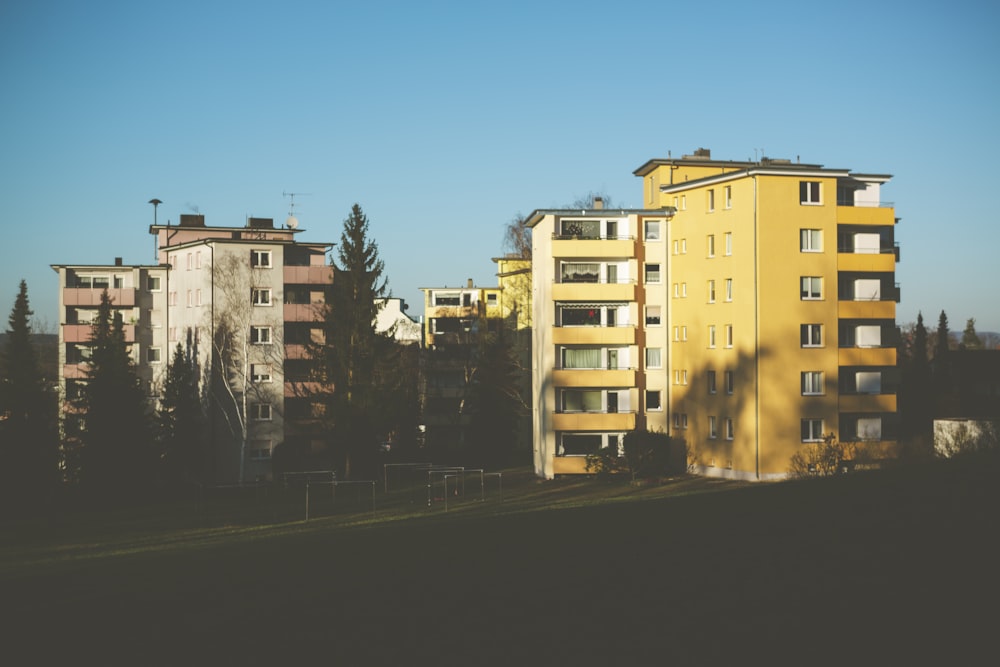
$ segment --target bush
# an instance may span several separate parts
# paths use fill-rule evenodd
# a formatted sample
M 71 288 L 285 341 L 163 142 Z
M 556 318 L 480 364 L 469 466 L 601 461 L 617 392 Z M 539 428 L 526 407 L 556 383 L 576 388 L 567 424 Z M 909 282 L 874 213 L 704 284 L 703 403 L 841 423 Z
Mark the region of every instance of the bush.
M 686 470 L 686 452 L 681 451 L 684 444 L 680 441 L 675 441 L 662 431 L 652 431 L 636 429 L 626 434 L 620 447 L 611 446 L 587 456 L 587 471 L 596 473 L 600 478 L 613 474 L 628 473 L 633 481 L 640 478 L 650 479 L 666 475 L 681 473 Z

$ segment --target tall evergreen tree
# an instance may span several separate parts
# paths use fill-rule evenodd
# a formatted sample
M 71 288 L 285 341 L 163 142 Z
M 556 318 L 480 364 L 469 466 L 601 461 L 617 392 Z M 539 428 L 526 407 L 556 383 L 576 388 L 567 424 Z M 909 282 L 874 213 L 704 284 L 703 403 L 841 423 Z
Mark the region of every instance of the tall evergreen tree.
M 199 390 L 199 373 L 195 364 L 179 342 L 167 371 L 163 389 L 163 396 L 157 416 L 160 443 L 159 460 L 161 471 L 168 481 L 175 482 L 202 478 L 203 468 L 202 436 L 205 422 Z
M 921 312 L 918 312 L 917 322 L 913 330 L 910 348 L 902 370 L 904 380 L 899 389 L 899 407 L 902 431 L 915 446 L 919 447 L 926 444 L 931 436 L 933 404 L 931 370 L 928 355 L 928 337 Z
M 477 363 L 471 385 L 467 411 L 471 414 L 468 447 L 479 465 L 495 465 L 508 462 L 517 445 L 520 421 L 526 409 L 521 396 L 521 372 L 515 351 L 504 331 L 493 334 L 483 334 L 483 343 L 479 346 Z
M 977 334 L 975 328 L 975 318 L 969 318 L 963 333 L 960 345 L 962 349 L 982 349 L 983 345 L 981 340 Z
M 368 238 L 369 222 L 358 203 L 353 205 L 350 215 L 344 221 L 337 258 L 333 263 L 333 282 L 324 314 L 325 342 L 321 352 L 326 378 L 334 384 L 330 414 L 333 420 L 334 447 L 340 457 L 345 477 L 350 478 L 358 464 L 365 466 L 374 462 L 378 423 L 381 419 L 377 367 L 385 358 L 379 354 L 381 341 L 389 337 L 376 331 L 376 318 L 388 294 L 383 261 L 379 258 L 377 245 Z
M 3 373 L 0 377 L 0 415 L 7 417 L 0 421 L 0 459 L 4 473 L 0 482 L 3 491 L 14 497 L 27 493 L 34 494 L 51 490 L 57 479 L 57 434 L 54 427 L 55 421 L 56 395 L 45 386 L 40 369 L 38 353 L 32 341 L 30 319 L 33 313 L 30 308 L 26 281 L 22 280 L 8 320 L 7 342 L 2 354 Z
M 933 360 L 933 373 L 934 387 L 937 393 L 944 394 L 950 390 L 950 360 L 948 355 L 950 348 L 950 334 L 947 315 L 943 309 L 940 314 L 936 335 L 935 348 Z
M 135 491 L 148 481 L 151 468 L 150 433 L 147 414 L 146 400 L 137 377 L 126 339 L 121 313 L 114 310 L 106 289 L 102 294 L 97 316 L 93 323 L 91 338 L 92 354 L 80 402 L 84 419 L 82 431 L 81 478 L 95 494 L 126 500 L 119 494 Z

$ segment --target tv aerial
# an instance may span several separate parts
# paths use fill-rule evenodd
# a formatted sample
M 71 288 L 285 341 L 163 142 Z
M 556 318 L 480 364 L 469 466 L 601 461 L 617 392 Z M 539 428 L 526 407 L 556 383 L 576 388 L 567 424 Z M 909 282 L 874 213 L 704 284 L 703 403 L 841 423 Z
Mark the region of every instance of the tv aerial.
M 297 229 L 299 222 L 295 215 L 295 205 L 296 207 L 295 198 L 297 196 L 307 196 L 313 193 L 305 193 L 283 192 L 283 197 L 288 197 L 290 202 L 289 207 L 289 213 L 285 223 L 286 227 L 293 230 Z

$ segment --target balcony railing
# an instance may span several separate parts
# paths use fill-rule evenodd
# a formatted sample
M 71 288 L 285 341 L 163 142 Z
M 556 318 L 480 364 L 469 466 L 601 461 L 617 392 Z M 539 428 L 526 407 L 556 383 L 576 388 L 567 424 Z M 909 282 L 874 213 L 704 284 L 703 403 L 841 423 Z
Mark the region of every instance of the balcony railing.
M 846 246 L 838 246 L 837 252 L 841 254 L 894 254 L 897 262 L 900 260 L 900 246 L 899 242 L 895 242 L 892 246 L 883 246 L 877 249 L 873 248 L 856 248 L 850 245 Z
M 552 233 L 552 240 L 618 240 L 635 241 L 635 236 L 622 234 L 607 236 L 609 235 L 580 234 Z
M 885 202 L 881 201 L 877 202 L 865 202 L 863 201 L 857 202 L 852 199 L 848 199 L 838 198 L 837 202 L 837 206 L 852 207 L 877 208 L 894 208 L 894 202 Z

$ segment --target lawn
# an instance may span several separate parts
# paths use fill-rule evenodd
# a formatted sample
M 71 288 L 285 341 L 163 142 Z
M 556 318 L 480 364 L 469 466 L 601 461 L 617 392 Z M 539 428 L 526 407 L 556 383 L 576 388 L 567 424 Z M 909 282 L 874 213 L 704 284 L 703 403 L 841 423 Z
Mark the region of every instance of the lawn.
M 0 548 L 5 664 L 51 664 L 67 657 L 90 664 L 335 664 L 339 665 L 448 664 L 604 664 L 718 663 L 735 659 L 798 664 L 936 662 L 966 664 L 983 661 L 998 614 L 997 461 L 988 460 L 880 471 L 811 482 L 751 485 L 690 478 L 643 486 L 575 479 L 538 482 L 522 469 L 504 473 L 504 502 L 491 487 L 485 502 L 454 499 L 446 513 L 440 501 L 428 509 L 423 485 L 376 497 L 376 510 L 341 499 L 305 523 L 290 498 L 218 499 L 100 513 L 75 511 L 47 520 L 6 526 Z

